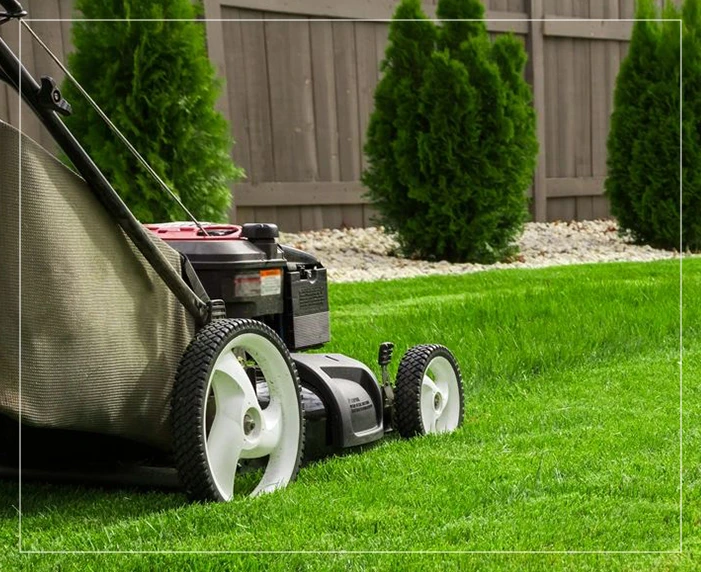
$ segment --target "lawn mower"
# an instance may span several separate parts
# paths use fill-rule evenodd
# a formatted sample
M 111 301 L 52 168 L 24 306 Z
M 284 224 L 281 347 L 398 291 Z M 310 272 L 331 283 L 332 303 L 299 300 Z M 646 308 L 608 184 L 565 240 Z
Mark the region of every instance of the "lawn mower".
M 1 0 L 0 24 L 16 21 L 42 46 L 168 195 L 179 203 L 192 222 L 141 225 L 61 119 L 72 112 L 53 79 L 43 75 L 38 83 L 4 41 L 0 39 L 0 79 L 16 89 L 71 162 L 79 176 L 30 139 L 7 124 L 0 124 L 0 209 L 2 236 L 0 295 L 0 414 L 6 462 L 17 449 L 18 430 L 22 438 L 18 463 L 26 476 L 39 464 L 68 464 L 73 474 L 106 459 L 136 458 L 175 466 L 179 481 L 192 499 L 226 501 L 234 497 L 234 483 L 248 482 L 251 496 L 281 488 L 295 478 L 302 461 L 368 445 L 395 431 L 403 437 L 453 431 L 463 420 L 463 386 L 454 354 L 441 345 L 416 345 L 402 357 L 394 385 L 388 371 L 394 344 L 382 343 L 378 352 L 379 380 L 368 366 L 348 356 L 317 351 L 331 339 L 326 268 L 313 255 L 279 243 L 278 227 L 270 223 L 224 224 L 200 223 L 138 153 L 22 18 L 27 14 L 16 0 Z

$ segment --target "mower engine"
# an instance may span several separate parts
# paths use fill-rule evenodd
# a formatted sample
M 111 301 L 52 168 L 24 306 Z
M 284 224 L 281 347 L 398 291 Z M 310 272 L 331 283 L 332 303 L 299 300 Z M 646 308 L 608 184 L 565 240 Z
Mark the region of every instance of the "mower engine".
M 387 398 L 373 373 L 363 363 L 343 355 L 293 353 L 320 347 L 330 340 L 329 312 L 326 268 L 313 256 L 300 250 L 277 243 L 278 229 L 274 224 L 214 225 L 204 224 L 204 231 L 194 223 L 147 224 L 146 227 L 184 256 L 187 276 L 187 261 L 191 265 L 210 298 L 224 300 L 227 318 L 251 318 L 266 324 L 278 334 L 290 351 L 300 377 L 306 426 L 305 448 L 307 460 L 321 457 L 343 448 L 366 444 L 380 439 L 391 425 L 385 417 Z M 263 407 L 267 399 L 267 386 L 262 382 L 255 384 L 258 397 Z
M 228 318 L 253 318 L 271 327 L 284 341 L 290 351 L 319 347 L 330 340 L 326 270 L 316 258 L 304 252 L 277 244 L 278 228 L 270 224 L 246 224 L 242 227 L 233 225 L 204 225 L 207 235 L 193 223 L 175 223 L 146 225 L 148 229 L 186 257 L 191 264 L 210 298 L 224 300 Z

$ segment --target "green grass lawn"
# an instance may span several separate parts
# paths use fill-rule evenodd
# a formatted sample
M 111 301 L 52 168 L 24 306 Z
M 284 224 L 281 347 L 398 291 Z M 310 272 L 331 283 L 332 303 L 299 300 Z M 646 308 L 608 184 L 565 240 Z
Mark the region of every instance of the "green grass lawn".
M 281 492 L 251 500 L 243 499 L 224 505 L 190 505 L 182 494 L 33 484 L 23 485 L 23 549 L 40 551 L 136 550 L 141 551 L 675 551 L 679 550 L 680 414 L 679 367 L 679 262 L 668 261 L 642 264 L 612 264 L 493 272 L 455 277 L 432 277 L 392 282 L 336 285 L 331 288 L 333 342 L 325 350 L 345 353 L 373 365 L 379 342 L 393 340 L 399 354 L 416 343 L 440 342 L 454 350 L 463 371 L 466 399 L 465 425 L 452 435 L 388 441 L 364 453 L 331 459 L 303 468 L 297 481 Z M 673 570 L 701 565 L 690 552 L 701 549 L 701 467 L 699 418 L 701 407 L 697 372 L 701 371 L 701 259 L 684 262 L 684 544 L 685 554 L 553 555 L 442 554 L 74 555 L 17 555 L 8 550 L 0 568 L 108 570 L 113 569 L 345 569 L 538 570 L 559 569 Z M 17 546 L 17 484 L 1 482 L 0 544 Z

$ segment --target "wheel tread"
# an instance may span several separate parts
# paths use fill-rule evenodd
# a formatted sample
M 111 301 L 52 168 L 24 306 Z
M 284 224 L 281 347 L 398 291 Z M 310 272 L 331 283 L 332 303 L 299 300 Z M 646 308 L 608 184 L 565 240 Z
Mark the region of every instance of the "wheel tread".
M 205 395 L 209 375 L 214 359 L 223 343 L 235 333 L 243 331 L 257 333 L 268 337 L 272 336 L 291 368 L 297 392 L 301 418 L 300 441 L 297 461 L 291 480 L 296 477 L 303 454 L 305 435 L 305 426 L 299 378 L 293 361 L 287 348 L 274 331 L 264 324 L 255 320 L 245 319 L 222 319 L 214 321 L 202 329 L 188 345 L 177 370 L 171 398 L 171 416 L 174 460 L 180 479 L 190 498 L 196 501 L 223 500 L 219 494 L 208 467 L 203 436 L 201 430 L 203 420 Z
M 404 354 L 399 367 L 395 387 L 395 399 L 394 408 L 396 428 L 402 437 L 407 438 L 425 434 L 425 430 L 422 423 L 421 404 L 421 386 L 425 370 L 432 358 L 439 354 L 443 355 L 449 359 L 456 369 L 459 390 L 460 408 L 458 426 L 462 423 L 463 415 L 463 393 L 462 378 L 459 366 L 451 352 L 444 346 L 436 344 L 424 344 L 412 347 Z

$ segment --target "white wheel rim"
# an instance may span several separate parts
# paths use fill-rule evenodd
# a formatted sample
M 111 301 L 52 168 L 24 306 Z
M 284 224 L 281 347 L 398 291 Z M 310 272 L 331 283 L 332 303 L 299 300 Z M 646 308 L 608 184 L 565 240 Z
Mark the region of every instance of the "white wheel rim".
M 444 356 L 437 356 L 430 361 L 425 369 L 421 386 L 421 416 L 425 433 L 439 433 L 452 431 L 458 426 L 460 414 L 460 395 L 457 374 L 451 363 Z
M 298 397 L 288 364 L 276 346 L 263 336 L 252 333 L 244 333 L 233 339 L 221 352 L 215 362 L 210 375 L 205 396 L 213 392 L 216 402 L 215 416 L 207 436 L 207 408 L 210 400 L 205 398 L 205 409 L 203 419 L 203 433 L 206 437 L 205 446 L 209 468 L 218 491 L 225 500 L 233 498 L 236 470 L 240 459 L 252 459 L 270 456 L 261 480 L 250 496 L 273 491 L 286 485 L 293 476 L 298 458 L 300 417 Z M 245 370 L 234 353 L 237 348 L 251 355 L 258 365 L 268 386 L 270 401 L 266 409 L 261 409 L 254 389 Z

